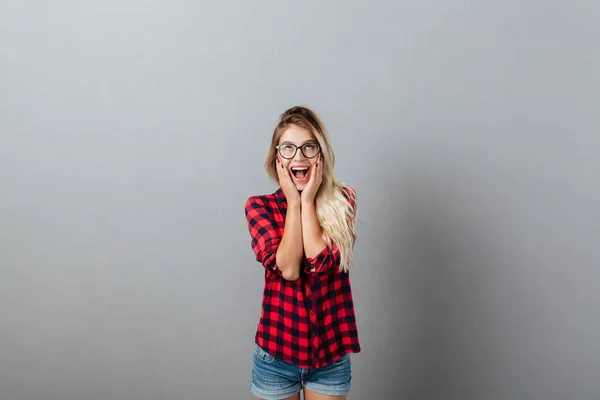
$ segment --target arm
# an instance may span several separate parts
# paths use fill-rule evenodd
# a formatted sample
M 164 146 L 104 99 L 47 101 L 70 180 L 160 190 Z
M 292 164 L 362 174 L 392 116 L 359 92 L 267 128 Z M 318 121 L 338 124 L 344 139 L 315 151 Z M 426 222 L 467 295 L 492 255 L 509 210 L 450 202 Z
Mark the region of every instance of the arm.
M 323 251 L 327 247 L 327 243 L 322 238 L 323 233 L 316 214 L 316 210 L 314 202 L 310 202 L 302 205 L 302 234 L 304 246 L 304 251 L 307 258 L 313 258 Z
M 293 211 L 294 207 L 288 207 L 284 233 L 283 238 L 279 236 L 275 227 L 271 219 L 271 215 L 267 211 L 260 197 L 252 197 L 247 200 L 245 207 L 245 212 L 249 231 L 252 239 L 251 244 L 253 250 L 256 256 L 256 260 L 261 263 L 269 273 L 273 273 L 286 279 L 292 280 L 296 279 L 299 274 L 300 263 L 302 256 L 302 243 L 298 244 L 298 240 L 294 238 L 299 235 L 300 226 L 299 205 L 297 213 Z M 297 260 L 296 264 L 293 263 L 296 258 Z
M 298 280 L 300 272 L 300 267 L 303 257 L 303 243 L 302 226 L 300 203 L 292 202 L 288 204 L 285 222 L 284 233 L 276 253 L 276 262 L 285 280 Z
M 316 270 L 312 265 L 312 259 L 322 252 L 327 249 L 327 244 L 322 237 L 323 232 L 317 217 L 316 212 L 315 198 L 318 190 L 322 182 L 322 159 L 320 154 L 312 169 L 310 178 L 308 184 L 303 191 L 301 197 L 302 211 L 301 209 L 302 219 L 302 230 L 304 251 L 308 264 L 305 269 L 307 273 Z

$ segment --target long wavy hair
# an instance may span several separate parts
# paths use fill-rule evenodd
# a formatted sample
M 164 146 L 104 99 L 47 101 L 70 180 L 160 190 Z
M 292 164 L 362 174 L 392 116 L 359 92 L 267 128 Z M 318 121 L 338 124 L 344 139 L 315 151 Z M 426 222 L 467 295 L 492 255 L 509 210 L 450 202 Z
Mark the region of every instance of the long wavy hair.
M 353 251 L 356 238 L 356 233 L 354 224 L 356 217 L 356 211 L 352 204 L 356 205 L 356 193 L 352 188 L 334 176 L 333 171 L 335 160 L 335 156 L 331 146 L 326 128 L 316 113 L 308 108 L 301 106 L 294 106 L 281 114 L 273 134 L 268 156 L 265 163 L 265 167 L 270 178 L 279 184 L 276 168 L 277 146 L 284 131 L 291 125 L 295 125 L 307 129 L 318 142 L 321 149 L 323 174 L 322 181 L 315 197 L 315 204 L 317 217 L 323 232 L 323 239 L 331 249 L 334 242 L 340 253 L 340 270 L 346 272 L 353 263 Z

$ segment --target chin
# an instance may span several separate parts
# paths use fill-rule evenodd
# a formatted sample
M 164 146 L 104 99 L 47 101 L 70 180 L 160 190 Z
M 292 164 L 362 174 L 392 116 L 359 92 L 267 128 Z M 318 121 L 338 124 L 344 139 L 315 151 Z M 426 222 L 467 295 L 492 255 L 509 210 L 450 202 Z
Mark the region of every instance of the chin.
M 305 184 L 297 184 L 295 185 L 298 191 L 301 191 L 305 189 L 307 185 Z

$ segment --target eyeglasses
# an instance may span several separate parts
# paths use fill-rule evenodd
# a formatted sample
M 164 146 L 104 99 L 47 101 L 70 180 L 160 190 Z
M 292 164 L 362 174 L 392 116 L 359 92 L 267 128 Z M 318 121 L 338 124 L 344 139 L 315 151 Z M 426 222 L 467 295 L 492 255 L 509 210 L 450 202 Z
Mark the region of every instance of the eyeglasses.
M 282 157 L 286 159 L 290 159 L 294 158 L 298 150 L 301 149 L 302 154 L 307 158 L 311 159 L 317 156 L 320 151 L 320 146 L 316 143 L 306 143 L 301 146 L 297 146 L 293 144 L 286 143 L 281 145 L 276 146 L 276 148 L 279 152 Z

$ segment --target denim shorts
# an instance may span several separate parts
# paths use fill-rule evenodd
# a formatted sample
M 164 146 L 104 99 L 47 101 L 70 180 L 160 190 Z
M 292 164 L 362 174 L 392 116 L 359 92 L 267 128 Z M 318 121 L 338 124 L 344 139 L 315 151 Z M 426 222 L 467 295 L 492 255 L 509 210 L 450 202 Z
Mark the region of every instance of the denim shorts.
M 278 400 L 287 398 L 301 391 L 303 386 L 314 392 L 331 396 L 340 396 L 349 394 L 351 386 L 351 362 L 349 353 L 329 365 L 319 368 L 303 369 L 273 357 L 255 343 L 252 376 L 252 383 L 251 390 L 254 395 L 266 400 Z

